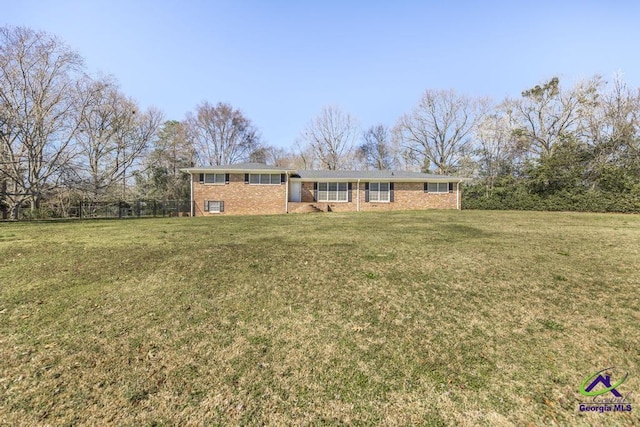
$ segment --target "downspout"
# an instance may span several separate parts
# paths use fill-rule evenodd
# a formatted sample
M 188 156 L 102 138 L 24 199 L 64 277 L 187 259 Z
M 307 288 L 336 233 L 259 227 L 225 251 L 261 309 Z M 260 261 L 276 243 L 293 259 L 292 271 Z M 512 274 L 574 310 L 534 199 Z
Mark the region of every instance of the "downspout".
M 289 176 L 287 172 L 285 186 L 286 186 L 285 191 L 285 213 L 288 213 L 288 202 L 289 184 Z
M 456 206 L 457 210 L 461 210 L 460 201 L 460 181 L 457 182 L 456 199 Z
M 361 211 L 360 210 L 360 179 L 358 179 L 357 182 L 357 212 Z
M 193 217 L 194 215 L 194 209 L 193 190 L 193 175 L 190 171 L 190 217 Z

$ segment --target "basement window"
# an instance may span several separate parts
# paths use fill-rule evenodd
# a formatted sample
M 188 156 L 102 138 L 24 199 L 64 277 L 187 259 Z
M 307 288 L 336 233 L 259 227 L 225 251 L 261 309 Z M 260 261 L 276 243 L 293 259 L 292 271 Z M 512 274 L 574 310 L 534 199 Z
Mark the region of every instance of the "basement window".
M 205 210 L 206 212 L 215 213 L 219 213 L 224 212 L 224 202 L 222 201 L 205 201 Z

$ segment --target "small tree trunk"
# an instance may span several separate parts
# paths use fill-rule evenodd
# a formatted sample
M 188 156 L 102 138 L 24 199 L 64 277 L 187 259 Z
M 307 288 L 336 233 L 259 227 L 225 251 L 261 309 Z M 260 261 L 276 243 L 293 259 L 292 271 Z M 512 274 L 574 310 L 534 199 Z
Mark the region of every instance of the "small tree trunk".
M 21 202 L 17 202 L 13 204 L 11 211 L 11 218 L 15 220 L 18 220 L 19 218 L 19 211 L 21 204 Z

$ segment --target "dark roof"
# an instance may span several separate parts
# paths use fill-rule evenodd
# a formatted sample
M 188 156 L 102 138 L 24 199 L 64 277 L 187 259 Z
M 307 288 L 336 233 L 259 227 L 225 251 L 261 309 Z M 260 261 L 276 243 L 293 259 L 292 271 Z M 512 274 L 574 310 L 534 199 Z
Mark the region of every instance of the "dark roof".
M 207 167 L 207 169 L 216 170 L 279 170 L 286 170 L 286 168 L 282 168 L 259 163 L 244 162 L 246 163 L 240 163 L 227 165 L 213 166 Z
M 306 180 L 338 179 L 385 180 L 399 181 L 406 180 L 422 181 L 433 180 L 449 180 L 456 181 L 461 180 L 461 178 L 442 175 L 426 174 L 418 172 L 398 171 L 381 170 L 359 171 L 344 171 L 322 170 L 298 170 L 297 172 L 301 179 Z
M 273 166 L 260 163 L 248 163 L 241 163 L 226 165 L 199 167 L 181 169 L 181 171 L 188 173 L 205 173 L 211 171 L 255 171 L 266 172 L 271 171 L 283 173 L 282 172 L 294 171 L 293 169 Z
M 304 181 L 321 180 L 356 181 L 354 180 L 373 181 L 377 180 L 386 181 L 416 181 L 420 182 L 433 181 L 464 181 L 464 178 L 432 174 L 426 174 L 418 172 L 381 170 L 356 171 L 312 170 L 298 170 L 267 165 L 260 163 L 240 163 L 236 164 L 202 167 L 197 167 L 181 169 L 181 171 L 188 173 L 201 173 L 235 171 L 246 172 L 267 173 L 273 172 L 282 173 L 291 173 L 292 178 L 300 179 Z

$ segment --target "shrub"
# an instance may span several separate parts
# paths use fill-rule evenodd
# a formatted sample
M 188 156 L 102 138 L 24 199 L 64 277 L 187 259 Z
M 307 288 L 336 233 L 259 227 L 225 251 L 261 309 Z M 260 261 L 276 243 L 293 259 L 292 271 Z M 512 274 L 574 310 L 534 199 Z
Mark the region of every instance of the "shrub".
M 640 213 L 640 189 L 634 188 L 631 192 L 617 193 L 595 190 L 573 193 L 567 190 L 560 191 L 549 195 L 541 195 L 527 191 L 523 185 L 517 185 L 495 188 L 487 195 L 484 186 L 476 184 L 463 188 L 462 209 L 509 210 L 571 211 L 600 212 Z

